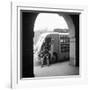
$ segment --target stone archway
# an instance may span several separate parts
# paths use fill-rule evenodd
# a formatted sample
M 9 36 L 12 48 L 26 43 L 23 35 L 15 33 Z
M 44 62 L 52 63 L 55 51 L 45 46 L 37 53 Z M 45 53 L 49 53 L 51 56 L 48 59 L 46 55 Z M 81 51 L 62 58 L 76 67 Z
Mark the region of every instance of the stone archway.
M 77 14 L 73 13 L 72 14 L 68 13 L 69 14 L 65 13 L 61 13 L 60 15 L 62 15 L 66 21 L 70 30 L 70 64 L 75 66 L 79 66 L 79 15 L 81 14 Z
M 65 19 L 67 23 L 70 30 L 70 64 L 75 66 L 79 66 L 79 15 L 81 14 L 77 13 L 79 14 L 74 13 L 70 14 L 72 13 L 62 13 L 59 15 L 62 15 Z
M 70 64 L 75 66 L 76 64 L 76 53 L 75 48 L 76 50 L 75 39 L 75 26 L 72 19 L 69 15 L 70 14 L 59 14 L 63 16 L 67 23 L 69 28 L 69 32 L 70 36 L 69 34 L 70 38 Z
M 21 34 L 22 42 L 21 40 L 22 49 L 21 47 L 22 51 L 21 49 L 22 53 L 21 51 L 22 58 L 21 65 L 21 69 L 20 69 L 22 73 L 21 77 L 26 78 L 30 77 L 34 77 L 33 68 L 33 43 L 34 31 L 33 33 L 34 22 L 36 18 L 38 13 L 33 13 L 29 11 L 23 11 L 25 10 L 21 11 L 21 21 L 20 19 L 21 23 Z
M 34 77 L 33 60 L 33 40 L 34 32 L 33 32 L 35 20 L 36 19 L 39 12 L 35 13 L 28 11 L 21 11 L 21 22 L 22 20 L 21 24 L 22 40 L 21 45 L 22 43 L 22 53 L 21 51 L 22 55 L 22 59 L 21 64 L 22 62 L 21 68 L 22 76 L 20 77 Z M 77 57 L 79 53 L 76 54 L 77 51 L 78 53 L 78 49 L 75 50 L 75 48 L 79 47 L 79 40 L 78 41 L 79 37 L 79 26 L 77 26 L 76 22 L 77 20 L 74 19 L 78 16 L 73 17 L 69 15 L 71 15 L 72 14 L 62 13 L 58 13 L 58 14 L 63 16 L 67 23 L 70 31 L 70 39 L 71 37 L 70 42 L 70 62 L 72 65 L 76 65 L 76 62 L 78 66 L 79 62 L 79 59 L 77 62 L 76 59 L 77 61 L 76 57 Z M 78 17 L 78 22 L 79 22 L 79 18 Z M 78 44 L 75 44 L 75 42 L 78 43 Z M 73 54 L 72 52 L 73 50 Z

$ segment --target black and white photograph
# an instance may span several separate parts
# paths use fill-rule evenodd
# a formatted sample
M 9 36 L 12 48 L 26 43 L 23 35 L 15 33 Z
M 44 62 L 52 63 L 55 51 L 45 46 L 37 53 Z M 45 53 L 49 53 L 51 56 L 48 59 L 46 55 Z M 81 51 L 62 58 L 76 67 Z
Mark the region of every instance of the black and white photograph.
M 28 10 L 21 10 L 20 13 L 20 34 L 21 36 L 20 43 L 21 49 L 20 47 L 21 61 L 20 66 L 21 78 L 30 78 L 43 77 L 62 76 L 71 76 L 80 75 L 80 69 L 79 50 L 79 29 L 80 21 L 79 23 L 80 17 L 80 13 L 71 12 L 66 12 L 48 11 Z
M 1 71 L 0 76 L 0 90 L 33 90 L 86 90 L 90 90 L 90 64 L 90 31 L 90 6 L 89 2 L 90 0 L 57 0 L 1 0 L 0 5 L 1 12 L 0 15 L 0 41 L 1 39 L 0 46 L 0 62 L 1 60 L 0 67 Z

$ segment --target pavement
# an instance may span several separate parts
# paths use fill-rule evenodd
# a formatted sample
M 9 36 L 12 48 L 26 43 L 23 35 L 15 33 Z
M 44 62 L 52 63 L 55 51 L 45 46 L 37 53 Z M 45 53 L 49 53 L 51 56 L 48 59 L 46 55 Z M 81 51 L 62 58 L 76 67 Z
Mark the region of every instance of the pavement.
M 79 75 L 79 67 L 77 67 L 70 65 L 69 61 L 63 61 L 65 62 L 60 62 L 53 64 L 49 65 L 51 66 L 46 66 L 46 65 L 43 67 L 41 67 L 39 63 L 35 63 L 34 66 L 34 73 L 35 77 L 42 77 L 55 76 L 64 76 L 75 75 Z

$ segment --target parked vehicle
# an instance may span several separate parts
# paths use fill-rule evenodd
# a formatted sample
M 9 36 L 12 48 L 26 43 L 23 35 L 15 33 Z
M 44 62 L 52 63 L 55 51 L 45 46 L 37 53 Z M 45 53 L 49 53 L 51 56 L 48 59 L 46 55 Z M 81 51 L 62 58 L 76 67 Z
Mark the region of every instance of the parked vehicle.
M 34 47 L 34 56 L 35 60 L 37 60 L 41 62 L 43 65 L 44 63 L 44 62 L 49 65 L 51 63 L 52 63 L 64 60 L 69 59 L 69 45 L 70 47 L 69 33 L 61 33 L 55 32 L 51 32 L 49 33 L 45 33 L 41 35 L 37 43 Z

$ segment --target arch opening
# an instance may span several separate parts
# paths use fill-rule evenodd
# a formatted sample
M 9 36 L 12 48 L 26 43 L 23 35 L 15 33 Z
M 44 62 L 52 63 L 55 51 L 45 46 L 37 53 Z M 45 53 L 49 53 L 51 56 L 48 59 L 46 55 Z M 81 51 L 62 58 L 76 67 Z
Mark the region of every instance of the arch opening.
M 38 37 L 39 39 L 38 35 L 39 37 L 42 33 L 51 32 L 55 32 L 53 31 L 60 32 L 68 32 L 69 31 L 69 27 L 66 21 L 63 16 L 64 15 L 60 15 L 55 13 L 39 13 L 36 18 L 35 22 L 34 23 L 34 44 L 38 43 L 37 42 Z
M 52 31 L 57 28 L 62 29 L 69 29 L 67 23 L 64 18 L 63 16 L 60 16 L 57 14 L 44 13 L 40 13 L 40 15 L 39 13 L 35 21 L 34 27 L 34 31 L 46 30 L 47 31 Z
M 39 13 L 37 16 L 37 17 L 34 23 L 34 48 L 38 47 L 39 48 L 40 48 L 42 43 L 44 39 L 47 35 L 49 33 L 50 35 L 53 31 L 54 34 L 57 32 L 61 34 L 61 33 L 65 33 L 63 35 L 64 37 L 66 33 L 67 33 L 70 39 L 70 42 L 68 46 L 71 47 L 66 51 L 64 52 L 63 49 L 62 52 L 63 52 L 60 56 L 61 50 L 59 50 L 63 48 L 61 48 L 61 46 L 60 37 L 58 40 L 58 35 L 56 36 L 51 35 L 51 37 L 55 37 L 52 39 L 55 39 L 55 42 L 53 42 L 57 44 L 55 46 L 54 44 L 55 55 L 62 59 L 64 55 L 64 59 L 65 59 L 67 55 L 69 57 L 68 60 L 72 62 L 70 59 L 70 57 L 73 57 L 74 58 L 73 62 L 75 65 L 75 49 L 74 44 L 75 46 L 75 41 L 73 40 L 72 39 L 73 43 L 71 41 L 72 36 L 75 40 L 75 28 L 72 20 L 68 14 L 62 13 Z M 55 53 L 58 52 L 58 55 Z M 66 52 L 68 51 L 69 49 L 69 52 Z M 36 67 L 35 70 L 37 70 Z
M 34 70 L 36 69 L 37 73 L 39 73 L 37 69 L 39 68 L 35 68 L 33 70 L 34 59 L 33 54 L 33 45 L 36 45 L 38 41 L 40 36 L 42 35 L 41 40 L 42 42 L 42 37 L 44 41 L 44 37 L 49 33 L 53 33 L 54 32 L 55 34 L 60 33 L 69 33 L 70 39 L 70 56 L 75 57 L 75 48 L 74 46 L 76 42 L 75 43 L 75 38 L 76 36 L 74 35 L 78 33 L 76 32 L 75 31 L 76 26 L 74 27 L 73 21 L 71 17 L 70 19 L 70 14 L 62 13 L 45 13 L 39 12 L 35 13 L 31 12 L 24 12 L 22 19 L 24 21 L 20 22 L 23 24 L 21 26 L 23 34 L 22 32 L 23 39 L 22 37 L 23 41 L 22 40 L 23 47 L 23 51 L 22 49 L 23 53 L 23 58 L 22 63 L 23 63 L 22 67 L 23 73 L 22 71 L 23 77 L 33 77 L 35 73 L 34 73 L 35 71 Z M 58 35 L 54 37 L 55 41 L 58 45 L 55 45 L 55 51 L 56 50 L 58 51 L 58 49 L 56 49 L 58 46 L 60 47 L 59 44 L 58 43 L 63 41 L 60 41 L 56 38 L 58 38 Z M 57 73 L 49 73 L 48 75 L 50 74 L 50 76 L 57 75 L 55 74 Z M 76 22 L 75 17 L 72 18 L 75 20 L 75 24 Z M 46 73 L 41 73 L 43 74 L 47 76 Z M 58 56 L 56 55 L 58 54 L 54 53 L 55 56 Z M 63 53 L 65 52 L 67 52 L 62 50 Z M 40 48 L 40 43 L 38 44 L 39 46 Z M 46 35 L 43 33 L 47 33 Z M 62 76 L 63 74 L 64 76 L 63 72 L 62 72 Z M 59 75 L 61 75 L 61 74 L 56 74 Z M 33 40 L 33 38 L 34 39 L 34 43 Z M 74 53 L 74 54 L 72 53 L 73 51 Z M 64 55 L 62 54 L 62 55 L 60 57 Z M 51 36 L 53 37 L 52 34 Z M 74 74 L 73 71 L 72 73 Z M 34 34 L 34 38 L 33 37 Z M 51 41 L 50 39 L 49 41 Z M 60 49 L 62 48 L 60 48 L 58 48 Z M 67 75 L 69 75 L 68 73 Z M 42 74 L 41 76 L 43 76 Z M 77 29 L 78 31 L 78 28 Z M 75 62 L 75 59 L 74 60 Z M 73 60 L 72 61 L 73 63 Z

